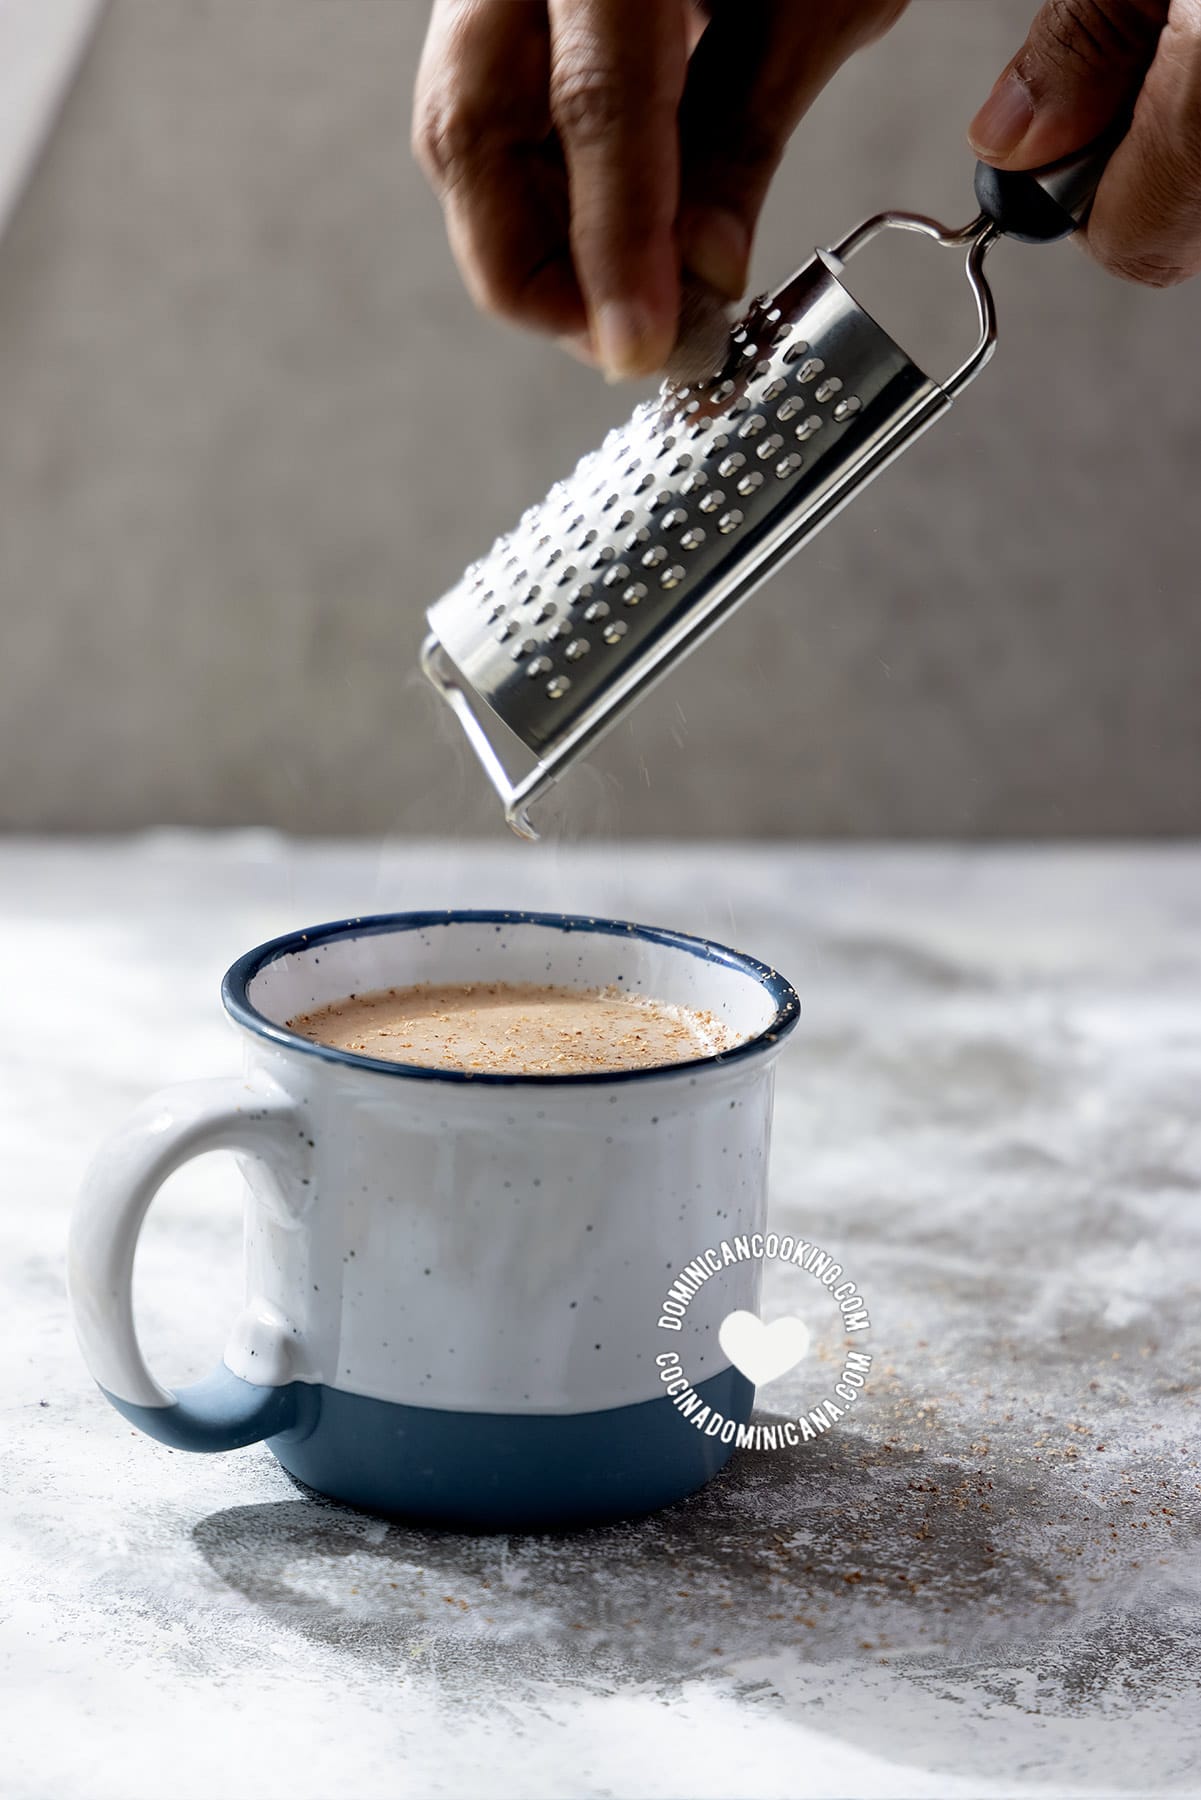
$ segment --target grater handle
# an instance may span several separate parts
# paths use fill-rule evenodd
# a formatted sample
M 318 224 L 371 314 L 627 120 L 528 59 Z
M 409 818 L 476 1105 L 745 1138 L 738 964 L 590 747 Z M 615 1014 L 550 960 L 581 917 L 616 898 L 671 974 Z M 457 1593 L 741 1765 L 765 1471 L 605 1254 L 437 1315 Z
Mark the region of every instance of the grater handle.
M 984 162 L 977 162 L 974 183 L 975 193 L 980 206 L 1001 233 L 1024 243 L 1053 242 L 1072 234 L 1083 225 L 1108 161 L 1127 128 L 1126 120 L 1083 148 L 1056 162 L 1032 171 L 999 170 Z

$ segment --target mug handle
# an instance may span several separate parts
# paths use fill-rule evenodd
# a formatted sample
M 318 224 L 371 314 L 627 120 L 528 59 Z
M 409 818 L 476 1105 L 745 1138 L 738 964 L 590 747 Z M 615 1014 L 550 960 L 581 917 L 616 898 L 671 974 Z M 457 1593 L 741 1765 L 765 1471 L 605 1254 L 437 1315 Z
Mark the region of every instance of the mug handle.
M 68 1286 L 79 1341 L 87 1366 L 110 1403 L 135 1426 L 174 1448 L 202 1452 L 224 1451 L 311 1427 L 307 1417 L 316 1392 L 300 1380 L 264 1385 L 243 1379 L 222 1363 L 213 1374 L 176 1392 L 160 1386 L 147 1367 L 137 1338 L 132 1305 L 132 1279 L 136 1244 L 152 1199 L 166 1178 L 194 1156 L 216 1149 L 233 1149 L 265 1162 L 285 1187 L 290 1176 L 298 1184 L 299 1147 L 305 1135 L 298 1107 L 276 1083 L 260 1076 L 196 1081 L 165 1089 L 145 1100 L 101 1148 L 87 1172 L 72 1219 L 68 1251 Z M 264 1302 L 253 1336 L 275 1375 L 287 1370 L 291 1338 L 288 1327 Z

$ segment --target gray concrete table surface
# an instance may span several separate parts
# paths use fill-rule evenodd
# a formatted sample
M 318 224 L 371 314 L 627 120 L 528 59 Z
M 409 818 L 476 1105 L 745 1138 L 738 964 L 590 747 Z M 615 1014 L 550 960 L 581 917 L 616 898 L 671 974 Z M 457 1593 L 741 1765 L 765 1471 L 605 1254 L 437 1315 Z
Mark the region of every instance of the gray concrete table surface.
M 270 835 L 166 834 L 113 842 L 10 842 L 0 847 L 0 1126 L 3 1155 L 1 1791 L 8 1800 L 392 1799 L 403 1796 L 1175 1795 L 1200 1793 L 1197 1371 L 1201 1158 L 1201 848 L 955 849 L 296 844 Z M 862 1404 L 820 1441 L 786 1453 L 743 1453 L 706 1492 L 654 1518 L 565 1536 L 472 1537 L 414 1529 L 306 1498 L 261 1447 L 214 1459 L 173 1453 L 133 1433 L 92 1388 L 77 1355 L 63 1297 L 64 1226 L 83 1165 L 98 1141 L 149 1088 L 238 1067 L 239 1047 L 216 999 L 220 973 L 240 950 L 278 931 L 349 913 L 441 904 L 518 905 L 609 913 L 703 931 L 774 961 L 800 988 L 804 1017 L 779 1066 L 772 1219 L 841 1255 L 871 1303 L 874 1376 Z M 176 1175 L 152 1213 L 138 1265 L 138 1317 L 156 1370 L 178 1381 L 210 1367 L 240 1296 L 238 1177 L 221 1157 Z M 771 1414 L 801 1403 L 804 1365 L 770 1389 Z M 767 1312 L 788 1308 L 784 1287 L 768 1281 Z

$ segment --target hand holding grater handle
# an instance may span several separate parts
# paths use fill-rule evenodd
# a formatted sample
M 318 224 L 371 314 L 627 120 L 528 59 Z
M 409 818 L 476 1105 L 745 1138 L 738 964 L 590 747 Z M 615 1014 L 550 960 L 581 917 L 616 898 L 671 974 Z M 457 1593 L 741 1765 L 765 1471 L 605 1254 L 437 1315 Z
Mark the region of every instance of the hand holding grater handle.
M 528 809 L 578 757 L 939 416 L 987 363 L 996 345 L 995 307 L 982 264 L 1001 234 L 1047 242 L 1077 227 L 1103 166 L 1094 145 L 1088 162 L 992 181 L 998 171 L 976 172 L 982 212 L 959 230 L 911 212 L 882 212 L 815 256 L 773 294 L 758 296 L 733 328 L 725 354 L 705 378 L 686 385 L 669 381 L 589 455 L 431 607 L 421 666 L 457 715 L 517 834 L 535 838 Z M 939 245 L 960 251 L 977 321 L 977 342 L 960 367 L 940 382 L 929 378 L 857 301 L 840 279 L 847 262 L 879 233 L 894 228 L 920 233 Z
M 1054 163 L 1033 171 L 1001 170 L 981 161 L 976 164 L 974 191 L 982 210 L 1002 234 L 1025 243 L 1053 242 L 1072 234 L 1084 224 L 1095 194 L 1114 149 L 1126 133 L 1127 119 L 1087 145 Z

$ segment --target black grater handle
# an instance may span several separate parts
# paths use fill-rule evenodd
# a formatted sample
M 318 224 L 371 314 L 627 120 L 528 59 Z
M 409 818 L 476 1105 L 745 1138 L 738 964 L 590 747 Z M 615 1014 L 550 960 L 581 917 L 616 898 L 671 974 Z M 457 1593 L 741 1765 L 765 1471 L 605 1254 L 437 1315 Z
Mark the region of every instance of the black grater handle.
M 992 220 L 1002 234 L 1026 243 L 1051 243 L 1072 234 L 1083 225 L 1110 156 L 1128 127 L 1124 119 L 1119 130 L 1116 126 L 1078 152 L 1033 171 L 999 170 L 984 162 L 977 162 L 974 182 L 975 194 L 983 212 Z

